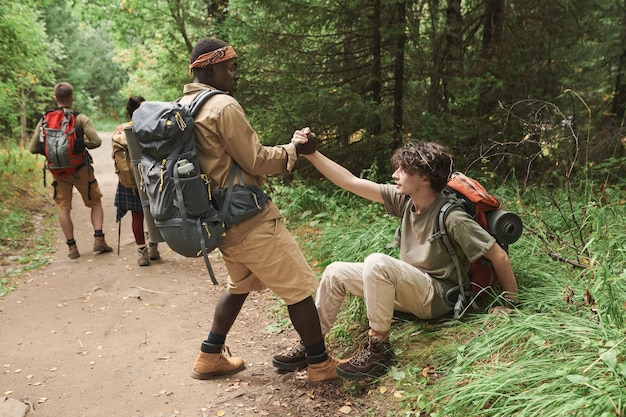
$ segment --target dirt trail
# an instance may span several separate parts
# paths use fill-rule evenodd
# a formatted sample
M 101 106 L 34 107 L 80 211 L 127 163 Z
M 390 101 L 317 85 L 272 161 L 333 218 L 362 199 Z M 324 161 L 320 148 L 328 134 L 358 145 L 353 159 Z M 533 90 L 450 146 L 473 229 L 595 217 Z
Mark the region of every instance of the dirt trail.
M 33 405 L 27 416 L 56 417 L 73 417 L 266 416 L 323 416 L 354 415 L 379 415 L 371 398 L 355 398 L 338 384 L 312 389 L 307 386 L 305 373 L 278 374 L 271 366 L 271 355 L 294 342 L 294 333 L 271 334 L 268 330 L 273 321 L 268 311 L 280 305 L 269 291 L 251 295 L 227 339 L 233 355 L 242 356 L 246 362 L 246 370 L 232 376 L 203 381 L 192 379 L 190 373 L 193 361 L 210 325 L 215 302 L 224 288 L 226 273 L 224 266 L 213 256 L 213 266 L 220 284 L 217 288 L 211 284 L 202 259 L 185 258 L 174 253 L 164 244 L 160 245 L 162 260 L 154 262 L 148 267 L 137 267 L 135 246 L 130 225 L 130 213 L 123 218 L 119 257 L 117 253 L 117 229 L 113 199 L 117 181 L 110 156 L 110 133 L 102 133 L 103 147 L 93 151 L 96 175 L 104 194 L 105 227 L 106 239 L 114 249 L 114 253 L 98 254 L 92 253 L 93 235 L 88 209 L 83 206 L 79 195 L 75 193 L 72 217 L 75 224 L 75 234 L 81 257 L 69 261 L 63 234 L 58 230 L 54 260 L 45 267 L 27 274 L 17 289 L 0 299 L 0 394 Z

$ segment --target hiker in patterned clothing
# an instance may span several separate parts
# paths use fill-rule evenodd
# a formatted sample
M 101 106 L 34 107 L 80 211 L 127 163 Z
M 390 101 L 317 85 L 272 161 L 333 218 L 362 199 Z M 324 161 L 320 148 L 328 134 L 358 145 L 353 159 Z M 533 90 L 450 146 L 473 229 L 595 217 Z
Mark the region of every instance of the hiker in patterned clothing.
M 118 184 L 115 196 L 114 204 L 117 208 L 116 213 L 116 222 L 120 223 L 127 211 L 131 211 L 131 226 L 137 248 L 138 256 L 137 262 L 139 266 L 149 266 L 151 260 L 159 260 L 158 242 L 150 241 L 147 248 L 146 245 L 144 227 L 144 214 L 142 204 L 133 172 L 124 129 L 132 124 L 128 122 L 116 127 L 112 139 L 112 156 L 118 176 Z M 132 118 L 132 113 L 146 100 L 140 96 L 131 96 L 127 102 L 126 111 L 128 118 Z
M 71 109 L 74 100 L 72 84 L 66 82 L 59 82 L 54 89 L 54 99 L 58 107 L 54 112 L 64 112 L 73 116 L 75 125 L 75 146 L 71 149 L 73 161 L 77 161 L 76 165 L 60 169 L 49 169 L 54 179 L 52 185 L 54 189 L 54 194 L 53 198 L 59 208 L 59 221 L 69 249 L 68 258 L 73 259 L 80 257 L 74 234 L 74 227 L 70 214 L 72 207 L 72 195 L 74 186 L 78 190 L 86 207 L 91 208 L 91 220 L 94 230 L 94 243 L 93 250 L 100 253 L 111 252 L 112 248 L 106 243 L 103 231 L 103 220 L 104 216 L 101 202 L 102 194 L 94 174 L 91 157 L 86 150 L 98 148 L 101 144 L 101 139 L 87 116 Z M 30 148 L 31 153 L 45 155 L 49 166 L 46 146 L 43 133 L 43 126 L 47 116 L 52 111 L 46 113 L 37 125 L 31 141 Z
M 440 208 L 446 200 L 443 190 L 453 170 L 453 156 L 442 146 L 436 143 L 409 142 L 395 152 L 392 158 L 394 184 L 380 184 L 355 176 L 349 171 L 317 151 L 305 157 L 327 178 L 337 186 L 369 200 L 384 204 L 388 214 L 402 218 L 400 240 L 400 259 L 378 253 L 370 254 L 362 263 L 333 262 L 324 271 L 316 299 L 323 334 L 328 334 L 334 323 L 347 293 L 364 299 L 369 323 L 369 331 L 355 355 L 337 367 L 337 373 L 342 379 L 355 380 L 378 376 L 386 372 L 394 357 L 389 337 L 394 310 L 409 313 L 421 319 L 433 319 L 445 316 L 453 310 L 459 287 L 454 262 L 444 246 L 430 242 L 435 222 Z M 461 207 L 451 210 L 446 220 L 446 229 L 452 241 L 456 244 L 460 262 L 466 277 L 471 262 L 483 256 L 491 261 L 500 280 L 506 305 L 494 307 L 493 313 L 510 311 L 509 307 L 517 302 L 518 288 L 508 255 L 489 233 L 477 223 Z M 274 366 L 284 371 L 307 365 L 303 360 L 302 345 L 299 344 L 273 357 Z M 306 128 L 294 135 L 294 143 L 307 143 L 310 129 Z

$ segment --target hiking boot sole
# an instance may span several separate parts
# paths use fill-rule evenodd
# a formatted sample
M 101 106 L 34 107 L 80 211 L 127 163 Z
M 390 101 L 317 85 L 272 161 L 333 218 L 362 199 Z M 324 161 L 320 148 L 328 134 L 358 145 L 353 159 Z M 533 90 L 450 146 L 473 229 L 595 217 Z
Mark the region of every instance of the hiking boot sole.
M 319 381 L 314 381 L 308 380 L 308 385 L 314 387 L 327 385 L 332 384 L 336 384 L 342 382 L 342 378 L 337 377 L 337 378 Z
M 217 372 L 211 373 L 201 373 L 196 371 L 192 371 L 191 376 L 192 378 L 200 380 L 207 380 L 216 377 L 233 374 L 239 372 L 245 368 L 243 366 L 242 368 L 238 368 L 228 371 Z
M 95 252 L 102 253 L 108 253 L 113 251 L 113 249 L 109 247 L 94 247 L 93 251 Z
M 308 366 L 306 359 L 302 360 L 302 361 L 290 363 L 286 362 L 282 362 L 272 358 L 272 365 L 279 370 L 286 371 L 296 371 L 306 369 Z
M 344 370 L 340 367 L 337 367 L 337 373 L 340 378 L 347 380 L 356 381 L 360 381 L 369 378 L 375 378 L 385 374 L 389 366 L 381 364 L 371 369 L 368 373 L 358 372 L 352 372 Z

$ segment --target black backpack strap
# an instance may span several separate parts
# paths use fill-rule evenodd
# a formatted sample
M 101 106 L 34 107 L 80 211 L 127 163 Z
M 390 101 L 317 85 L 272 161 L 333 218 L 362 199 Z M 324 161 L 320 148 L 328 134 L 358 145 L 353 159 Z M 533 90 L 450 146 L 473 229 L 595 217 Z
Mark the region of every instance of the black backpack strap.
M 241 176 L 240 168 L 233 159 L 231 166 L 229 176 L 229 182 L 223 205 L 221 209 L 220 221 L 224 221 L 225 214 L 230 202 L 235 176 Z M 200 242 L 202 250 L 202 254 L 209 274 L 214 285 L 218 285 L 217 281 L 210 263 L 202 229 L 202 224 L 199 218 L 196 223 L 196 225 L 200 238 Z
M 465 307 L 469 294 L 466 293 L 468 287 L 466 284 L 469 278 L 462 273 L 457 252 L 447 232 L 445 220 L 446 221 L 448 215 L 453 209 L 458 208 L 465 210 L 464 206 L 460 201 L 448 198 L 441 206 L 435 221 L 433 235 L 428 239 L 431 243 L 435 240 L 439 241 L 449 254 L 454 265 L 457 277 L 457 282 L 459 293 L 453 309 L 453 319 L 460 319 L 466 310 Z M 470 304 L 475 307 L 473 300 Z M 471 284 L 468 289 L 471 293 Z
M 241 177 L 241 172 L 240 168 L 237 163 L 233 159 L 231 166 L 229 176 L 229 183 L 221 210 L 223 213 L 227 213 L 232 193 L 232 188 L 233 190 L 235 176 Z M 239 184 L 242 185 L 244 184 Z
M 188 110 L 190 114 L 194 117 L 199 110 L 209 98 L 215 95 L 220 94 L 225 94 L 225 92 L 218 90 L 203 89 L 198 93 L 196 95 L 188 106 Z
M 211 265 L 210 262 L 202 228 L 203 228 L 203 223 L 199 217 L 196 221 L 196 226 L 198 234 L 200 238 L 200 241 L 203 257 L 212 282 L 214 285 L 218 285 L 218 283 Z M 208 228 L 207 231 L 208 233 Z

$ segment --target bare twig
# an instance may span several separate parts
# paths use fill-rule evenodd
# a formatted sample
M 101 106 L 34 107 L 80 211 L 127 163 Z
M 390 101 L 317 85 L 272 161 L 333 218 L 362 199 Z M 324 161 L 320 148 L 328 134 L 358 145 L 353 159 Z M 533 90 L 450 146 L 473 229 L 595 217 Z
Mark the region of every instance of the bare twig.
M 589 269 L 589 265 L 586 265 L 582 263 L 572 260 L 568 259 L 564 257 L 560 254 L 553 252 L 549 252 L 548 254 L 552 259 L 570 264 L 579 268 L 585 269 Z
M 138 286 L 131 286 L 131 288 L 135 288 L 140 290 L 152 293 L 164 294 L 168 294 L 169 293 L 146 289 L 142 287 Z

